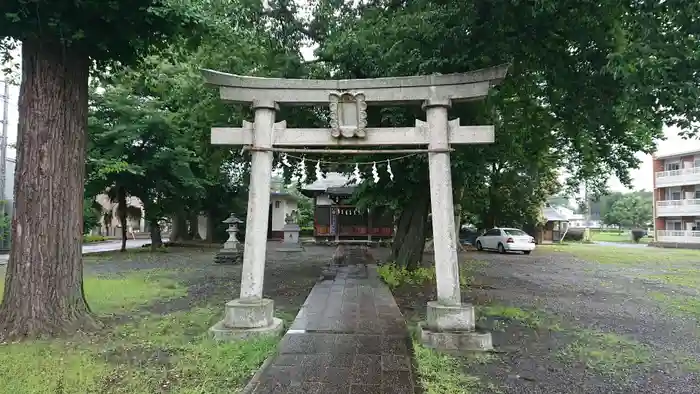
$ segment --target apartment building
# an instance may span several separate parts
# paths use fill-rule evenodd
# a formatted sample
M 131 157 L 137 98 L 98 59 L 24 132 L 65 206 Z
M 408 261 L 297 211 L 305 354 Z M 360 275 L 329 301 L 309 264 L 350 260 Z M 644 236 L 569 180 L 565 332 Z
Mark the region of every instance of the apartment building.
M 689 151 L 655 156 L 653 160 L 654 180 L 654 221 L 655 239 L 660 245 L 671 244 L 679 246 L 684 243 L 689 247 L 695 246 L 700 248 L 700 150 Z

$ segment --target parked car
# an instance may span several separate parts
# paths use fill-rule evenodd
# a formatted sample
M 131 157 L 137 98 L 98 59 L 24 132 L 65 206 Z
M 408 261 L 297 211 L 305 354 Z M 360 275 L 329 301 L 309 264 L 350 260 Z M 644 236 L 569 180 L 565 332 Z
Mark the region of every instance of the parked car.
M 536 247 L 535 239 L 531 236 L 522 230 L 513 228 L 494 228 L 487 231 L 482 235 L 477 237 L 475 246 L 479 250 L 496 250 L 500 253 L 505 253 L 511 251 L 521 251 L 525 254 L 530 254 Z

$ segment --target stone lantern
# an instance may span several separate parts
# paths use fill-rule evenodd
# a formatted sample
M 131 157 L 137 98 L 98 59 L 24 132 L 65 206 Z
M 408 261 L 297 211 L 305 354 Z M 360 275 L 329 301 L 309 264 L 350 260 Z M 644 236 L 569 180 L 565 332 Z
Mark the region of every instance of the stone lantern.
M 228 225 L 227 232 L 229 234 L 227 240 L 224 244 L 222 249 L 217 254 L 215 258 L 215 263 L 220 264 L 239 264 L 242 262 L 243 252 L 243 248 L 240 242 L 237 239 L 238 225 L 244 222 L 239 219 L 233 214 L 232 214 L 222 222 Z

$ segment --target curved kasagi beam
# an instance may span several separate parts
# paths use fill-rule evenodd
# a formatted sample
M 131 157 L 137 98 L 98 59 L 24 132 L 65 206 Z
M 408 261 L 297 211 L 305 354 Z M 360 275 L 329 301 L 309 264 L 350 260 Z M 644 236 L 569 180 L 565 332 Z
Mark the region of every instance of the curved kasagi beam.
M 330 92 L 345 91 L 358 91 L 363 93 L 368 104 L 384 104 L 421 103 L 430 98 L 448 99 L 454 102 L 480 99 L 486 96 L 490 88 L 498 84 L 505 78 L 509 65 L 501 65 L 494 67 L 462 73 L 367 79 L 353 79 L 331 80 L 268 78 L 236 75 L 206 69 L 202 72 L 208 84 L 219 87 L 222 100 L 232 102 L 251 103 L 255 101 L 267 101 L 295 105 L 305 105 L 328 104 Z

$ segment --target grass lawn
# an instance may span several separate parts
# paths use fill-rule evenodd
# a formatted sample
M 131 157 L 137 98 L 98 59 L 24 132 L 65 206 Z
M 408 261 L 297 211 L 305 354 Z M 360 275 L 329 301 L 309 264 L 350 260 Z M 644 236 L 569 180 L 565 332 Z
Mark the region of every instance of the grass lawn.
M 175 279 L 175 271 L 156 269 L 101 276 L 85 276 L 85 290 L 87 299 L 93 310 L 105 323 L 104 329 L 98 333 L 79 334 L 63 339 L 30 341 L 21 343 L 0 345 L 0 385 L 3 393 L 24 394 L 90 393 L 127 393 L 131 394 L 174 393 L 235 393 L 243 387 L 257 368 L 274 350 L 279 339 L 272 338 L 242 342 L 216 343 L 206 335 L 208 328 L 222 316 L 222 304 L 192 306 L 188 309 L 163 314 L 150 311 L 149 306 L 186 295 L 189 289 Z M 0 280 L 4 278 L 4 269 L 0 269 Z
M 597 242 L 603 242 L 626 243 L 635 243 L 632 239 L 629 231 L 624 231 L 620 233 L 614 232 L 610 232 L 592 231 L 591 233 L 592 241 Z M 646 244 L 653 239 L 650 237 L 644 237 L 638 241 L 641 244 Z
M 488 392 L 498 392 L 498 386 L 489 382 L 480 377 L 466 373 L 465 369 L 476 365 L 489 363 L 497 357 L 489 353 L 472 353 L 467 355 L 455 356 L 443 353 L 424 347 L 419 341 L 414 339 L 413 344 L 416 367 L 418 375 L 418 382 L 421 386 L 425 394 L 471 394 L 480 393 L 489 390 Z
M 643 247 L 629 247 L 603 246 L 592 244 L 570 243 L 569 244 L 549 245 L 543 245 L 537 250 L 543 252 L 549 251 L 569 253 L 581 259 L 604 264 L 644 264 L 651 263 L 659 265 L 682 262 L 700 262 L 700 250 L 671 249 L 667 248 Z

